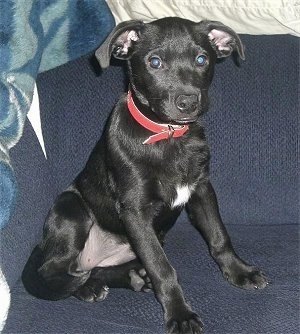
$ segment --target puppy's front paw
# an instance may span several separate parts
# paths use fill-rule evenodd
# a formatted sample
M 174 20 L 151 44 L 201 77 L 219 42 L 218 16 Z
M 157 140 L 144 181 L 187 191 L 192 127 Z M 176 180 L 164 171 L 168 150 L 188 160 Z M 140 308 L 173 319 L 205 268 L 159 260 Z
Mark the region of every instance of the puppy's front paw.
M 257 268 L 247 265 L 241 261 L 234 263 L 228 268 L 223 271 L 223 274 L 226 280 L 233 285 L 243 289 L 249 290 L 258 289 L 263 289 L 270 283 L 268 279 L 263 273 L 262 271 Z
M 188 311 L 179 312 L 169 320 L 168 320 L 166 325 L 168 334 L 203 334 L 203 324 L 199 317 L 196 313 L 186 310 Z

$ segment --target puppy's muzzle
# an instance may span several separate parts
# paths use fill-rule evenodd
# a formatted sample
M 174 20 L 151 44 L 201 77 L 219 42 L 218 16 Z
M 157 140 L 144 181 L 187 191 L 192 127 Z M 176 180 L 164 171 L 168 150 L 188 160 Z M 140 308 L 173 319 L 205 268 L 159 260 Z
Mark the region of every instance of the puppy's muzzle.
M 177 96 L 176 101 L 175 99 L 175 104 L 177 108 L 181 113 L 188 114 L 194 113 L 197 110 L 199 102 L 198 97 L 199 96 L 192 94 L 194 95 L 181 95 Z

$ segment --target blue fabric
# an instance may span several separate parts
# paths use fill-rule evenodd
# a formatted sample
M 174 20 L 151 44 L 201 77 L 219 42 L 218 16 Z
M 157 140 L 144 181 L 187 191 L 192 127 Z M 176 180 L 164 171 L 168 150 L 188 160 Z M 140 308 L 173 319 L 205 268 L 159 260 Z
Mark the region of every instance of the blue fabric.
M 167 238 L 166 251 L 171 262 L 177 272 L 186 297 L 189 302 L 200 315 L 205 325 L 206 334 L 299 334 L 299 294 L 298 227 L 286 225 L 280 226 L 250 226 L 234 225 L 228 226 L 234 244 L 238 253 L 249 262 L 261 266 L 272 280 L 272 284 L 263 291 L 245 291 L 231 286 L 224 281 L 219 270 L 208 254 L 207 248 L 204 242 L 197 234 L 183 216 Z M 20 282 L 13 291 L 12 298 L 12 305 L 3 334 L 28 333 L 52 333 L 67 334 L 71 333 L 140 334 L 164 334 L 162 309 L 151 293 L 147 294 L 119 289 L 112 290 L 105 301 L 94 304 L 85 303 L 72 298 L 63 301 L 53 302 L 38 300 L 28 295 Z
M 300 162 L 299 158 L 300 146 L 299 136 L 300 132 L 299 113 L 299 61 L 300 39 L 290 36 L 243 36 L 243 40 L 246 50 L 246 61 L 241 63 L 240 69 L 230 60 L 217 66 L 211 92 L 211 109 L 206 118 L 206 126 L 208 138 L 212 151 L 212 159 L 211 168 L 212 176 L 221 207 L 222 215 L 226 223 L 249 224 L 291 224 L 299 222 L 299 180 Z
M 12 170 L 8 164 L 4 162 L 0 163 L 0 175 L 3 175 L 3 177 L 0 184 L 0 194 L 2 194 L 2 196 L 0 196 L 0 221 L 5 221 L 7 217 L 10 217 L 11 213 L 11 212 L 14 208 L 15 203 L 15 199 L 16 187 L 15 178 Z
M 218 196 L 223 219 L 228 228 L 237 251 L 246 261 L 262 267 L 272 281 L 272 285 L 263 291 L 248 292 L 232 287 L 225 282 L 216 266 L 208 255 L 205 244 L 188 223 L 183 214 L 166 242 L 168 256 L 178 272 L 187 298 L 202 317 L 206 326 L 206 333 L 227 334 L 283 334 L 299 334 L 299 329 L 299 210 L 299 140 L 298 107 L 299 39 L 291 36 L 245 36 L 241 37 L 246 46 L 247 58 L 240 68 L 236 67 L 230 59 L 218 65 L 211 91 L 211 108 L 205 119 L 207 134 L 212 153 L 211 178 Z M 15 284 L 33 247 L 40 239 L 45 215 L 55 196 L 66 187 L 82 168 L 96 141 L 100 136 L 105 120 L 122 92 L 126 90 L 126 81 L 122 67 L 114 66 L 100 74 L 91 57 L 85 57 L 39 75 L 37 82 L 40 94 L 42 124 L 48 160 L 44 158 L 31 127 L 27 122 L 21 141 L 10 151 L 11 159 L 18 181 L 19 193 L 15 211 L 10 223 L 2 232 L 1 267 L 12 290 L 12 303 L 4 333 L 162 333 L 162 310 L 152 295 L 113 289 L 105 302 L 93 305 L 83 303 L 72 298 L 64 301 L 54 302 L 41 301 L 33 298 L 24 291 L 21 283 Z
M 37 1 L 33 0 L 19 1 L 4 0 L 0 2 L 1 19 L 0 26 L 0 101 L 1 105 L 0 114 L 0 166 L 1 170 L 0 181 L 5 187 L 0 187 L 0 213 L 0 228 L 4 227 L 8 222 L 12 212 L 17 190 L 15 186 L 15 174 L 4 166 L 10 165 L 9 151 L 19 140 L 22 135 L 25 119 L 30 106 L 36 77 L 38 73 L 55 67 L 86 54 L 101 44 L 114 25 L 114 20 L 104 0 L 51 0 Z

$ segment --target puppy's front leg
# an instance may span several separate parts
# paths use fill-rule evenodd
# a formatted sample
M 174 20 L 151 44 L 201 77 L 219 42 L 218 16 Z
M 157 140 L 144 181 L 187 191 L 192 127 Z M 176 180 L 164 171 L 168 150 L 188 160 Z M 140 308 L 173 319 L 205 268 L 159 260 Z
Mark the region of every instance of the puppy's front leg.
M 210 253 L 219 266 L 224 276 L 231 284 L 244 289 L 262 289 L 268 284 L 268 280 L 259 269 L 248 265 L 237 256 L 232 246 L 229 236 L 221 219 L 215 193 L 211 183 L 209 181 L 205 182 L 199 183 L 195 192 L 191 197 L 186 208 L 192 223 L 204 237 L 209 247 Z
M 193 312 L 187 303 L 185 302 L 182 290 L 177 280 L 176 272 L 170 264 L 164 252 L 152 226 L 152 222 L 141 214 L 141 210 L 134 210 L 130 209 L 123 213 L 123 220 L 125 225 L 129 240 L 135 252 L 145 267 L 147 273 L 151 280 L 156 297 L 163 307 L 165 322 L 168 333 L 191 333 L 195 334 L 202 333 L 202 323 L 197 314 Z

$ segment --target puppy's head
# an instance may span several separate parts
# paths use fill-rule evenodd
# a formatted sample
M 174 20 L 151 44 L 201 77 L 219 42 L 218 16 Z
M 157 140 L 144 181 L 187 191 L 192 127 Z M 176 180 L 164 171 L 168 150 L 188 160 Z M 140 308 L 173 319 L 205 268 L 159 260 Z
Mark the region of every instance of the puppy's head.
M 228 57 L 232 52 L 236 52 L 244 60 L 244 48 L 237 34 L 230 28 L 219 22 L 211 21 L 202 21 L 198 23 L 178 18 L 163 18 L 147 24 L 140 21 L 129 21 L 119 24 L 111 33 L 106 40 L 96 52 L 96 56 L 102 68 L 109 67 L 110 57 L 127 60 L 130 83 L 135 95 L 141 103 L 148 106 L 160 120 L 168 122 L 181 124 L 194 122 L 200 114 L 206 111 L 208 103 L 208 89 L 213 77 L 214 66 L 217 58 Z

